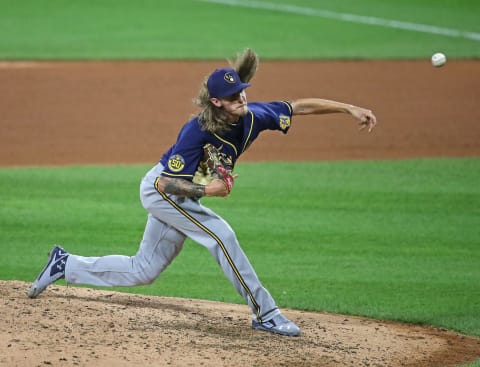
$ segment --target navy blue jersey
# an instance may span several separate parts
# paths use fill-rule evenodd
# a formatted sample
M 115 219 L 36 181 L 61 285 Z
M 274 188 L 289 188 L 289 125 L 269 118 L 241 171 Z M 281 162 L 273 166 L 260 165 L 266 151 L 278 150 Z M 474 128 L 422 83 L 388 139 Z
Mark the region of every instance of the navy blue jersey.
M 279 130 L 286 133 L 290 127 L 292 114 L 292 107 L 288 102 L 248 103 L 248 113 L 240 118 L 237 123 L 231 125 L 231 129 L 221 135 L 215 134 L 202 130 L 200 123 L 196 117 L 187 122 L 182 128 L 175 143 L 162 157 L 160 162 L 164 167 L 163 175 L 167 177 L 183 178 L 191 181 L 198 167 L 199 163 L 203 158 L 203 148 L 205 144 L 210 143 L 216 147 L 227 157 L 231 159 L 233 165 L 240 156 L 258 136 L 263 130 Z

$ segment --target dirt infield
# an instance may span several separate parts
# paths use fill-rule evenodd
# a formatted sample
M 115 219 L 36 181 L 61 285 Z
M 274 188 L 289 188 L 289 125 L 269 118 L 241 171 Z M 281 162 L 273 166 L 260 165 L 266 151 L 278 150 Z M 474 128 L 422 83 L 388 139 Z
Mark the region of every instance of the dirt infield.
M 0 166 L 90 163 L 153 163 L 173 142 L 181 125 L 195 110 L 192 101 L 198 91 L 202 78 L 221 63 L 156 62 L 20 63 L 0 63 Z M 264 101 L 314 96 L 343 101 L 370 108 L 377 114 L 379 125 L 374 134 L 362 134 L 358 132 L 352 119 L 343 115 L 335 115 L 295 118 L 287 137 L 277 133 L 265 133 L 239 160 L 374 159 L 437 156 L 480 156 L 480 111 L 478 107 L 480 84 L 480 61 L 453 61 L 441 68 L 433 68 L 428 61 L 411 62 L 270 62 L 262 63 L 248 94 L 249 99 Z
M 286 314 L 298 323 L 304 334 L 299 338 L 286 338 L 251 330 L 247 306 L 195 300 L 140 296 L 70 287 L 52 286 L 35 301 L 25 296 L 27 283 L 0 281 L 0 366 L 239 366 L 453 366 L 480 358 L 480 340 L 439 329 L 335 315 L 287 310 Z M 174 140 L 180 126 L 195 110 L 192 103 L 203 76 L 223 63 L 201 62 L 68 62 L 0 62 L 0 166 L 21 166 L 96 163 L 154 163 Z M 370 108 L 377 114 L 379 125 L 373 134 L 359 133 L 352 119 L 344 115 L 335 115 L 294 118 L 290 134 L 265 133 L 239 161 L 284 160 L 387 159 L 423 157 L 480 157 L 480 61 L 452 61 L 442 68 L 434 68 L 427 62 L 263 62 L 248 94 L 250 100 L 271 100 L 313 96 L 344 101 Z
M 5 366 L 251 366 L 322 366 L 329 367 L 352 366 L 449 366 L 468 361 L 480 355 L 480 341 L 444 330 L 377 321 L 347 316 L 285 310 L 285 314 L 298 322 L 303 334 L 299 338 L 276 336 L 249 328 L 250 312 L 247 306 L 197 300 L 143 296 L 58 286 L 52 286 L 36 300 L 26 298 L 27 283 L 0 281 L 2 328 L 0 335 L 0 365 Z

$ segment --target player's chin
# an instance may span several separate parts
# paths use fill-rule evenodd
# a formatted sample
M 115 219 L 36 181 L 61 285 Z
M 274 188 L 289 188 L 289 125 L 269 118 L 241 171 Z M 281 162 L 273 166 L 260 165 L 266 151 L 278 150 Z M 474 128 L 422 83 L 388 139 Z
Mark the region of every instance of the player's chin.
M 248 108 L 246 104 L 244 105 L 239 107 L 235 110 L 235 114 L 241 116 L 243 116 L 247 114 L 248 110 Z

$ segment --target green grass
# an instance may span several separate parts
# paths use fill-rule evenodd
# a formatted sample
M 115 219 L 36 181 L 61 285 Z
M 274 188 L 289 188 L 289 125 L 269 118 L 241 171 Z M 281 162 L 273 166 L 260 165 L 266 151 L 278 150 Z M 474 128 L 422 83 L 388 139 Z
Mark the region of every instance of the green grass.
M 368 0 L 345 0 L 341 1 L 307 0 L 256 1 L 253 6 L 259 3 L 274 3 L 278 11 L 266 9 L 218 4 L 194 0 L 161 1 L 153 0 L 92 0 L 78 1 L 56 0 L 26 0 L 20 1 L 0 0 L 0 59 L 225 59 L 247 46 L 252 47 L 265 59 L 312 59 L 429 58 L 434 51 L 443 51 L 450 58 L 480 57 L 480 40 L 448 36 L 321 17 L 318 12 L 325 11 L 447 28 L 465 32 L 480 32 L 479 12 L 480 2 L 469 0 L 406 0 L 402 1 Z M 293 13 L 284 7 L 288 5 L 297 7 Z M 301 14 L 303 10 L 314 14 Z
M 480 159 L 425 159 L 400 161 L 281 163 L 243 163 L 238 166 L 239 178 L 233 193 L 228 199 L 206 198 L 202 201 L 227 219 L 235 229 L 242 245 L 264 284 L 272 293 L 281 307 L 342 313 L 440 326 L 479 336 L 480 282 Z M 146 214 L 138 199 L 139 180 L 148 166 L 74 166 L 57 168 L 0 168 L 0 249 L 0 278 L 31 281 L 43 265 L 46 254 L 53 243 L 62 243 L 70 252 L 94 256 L 116 253 L 134 255 L 142 235 Z M 209 299 L 243 303 L 204 247 L 189 241 L 177 259 L 153 285 L 118 289 L 125 291 L 161 295 Z

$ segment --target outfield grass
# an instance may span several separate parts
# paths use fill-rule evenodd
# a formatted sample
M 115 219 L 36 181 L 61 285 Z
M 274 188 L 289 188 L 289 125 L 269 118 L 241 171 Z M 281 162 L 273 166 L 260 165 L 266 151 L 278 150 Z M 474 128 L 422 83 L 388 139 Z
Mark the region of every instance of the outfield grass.
M 236 230 L 241 243 L 263 282 L 282 307 L 350 314 L 440 326 L 474 335 L 480 335 L 478 312 L 480 308 L 480 186 L 480 159 L 424 159 L 403 161 L 280 163 L 243 163 L 238 166 L 239 179 L 232 195 L 228 199 L 207 198 L 202 201 L 225 217 Z M 147 216 L 138 199 L 138 184 L 147 166 L 73 166 L 54 168 L 0 168 L 0 248 L 0 278 L 31 281 L 43 265 L 52 243 L 61 243 L 70 251 L 84 255 L 135 254 Z M 125 291 L 161 295 L 197 298 L 243 303 L 204 247 L 188 241 L 183 252 L 153 285 L 118 289 Z
M 0 59 L 222 59 L 232 56 L 245 47 L 252 47 L 265 59 L 315 59 L 428 58 L 436 51 L 445 52 L 449 59 L 459 58 L 480 57 L 480 24 L 478 20 L 480 2 L 469 0 L 361 0 L 328 1 L 324 0 L 281 0 L 233 1 L 234 5 L 221 4 L 197 0 L 158 1 L 154 0 L 87 0 L 83 1 L 49 0 L 28 0 L 16 1 L 0 0 Z M 459 36 L 436 34 L 433 30 L 419 31 L 424 26 L 437 27 L 435 31 L 460 32 Z M 478 38 L 468 38 L 468 33 Z

